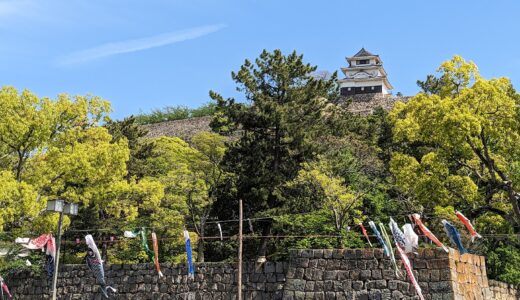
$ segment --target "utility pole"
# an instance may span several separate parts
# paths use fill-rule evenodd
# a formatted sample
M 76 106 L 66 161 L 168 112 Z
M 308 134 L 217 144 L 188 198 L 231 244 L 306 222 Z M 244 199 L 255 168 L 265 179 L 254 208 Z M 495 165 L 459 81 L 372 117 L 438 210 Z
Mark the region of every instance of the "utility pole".
M 64 214 L 71 215 L 78 215 L 78 204 L 74 203 L 68 203 L 63 200 L 47 200 L 47 206 L 46 211 L 53 212 L 59 212 L 59 218 L 57 234 L 56 239 L 56 243 L 55 247 L 56 249 L 54 265 L 54 271 L 52 283 L 52 300 L 56 300 L 57 294 L 57 280 L 58 274 L 60 253 L 61 239 L 63 218 Z
M 237 281 L 238 281 L 237 285 L 238 287 L 237 296 L 237 300 L 242 300 L 242 252 L 243 230 L 243 210 L 242 199 L 239 199 L 239 238 L 238 259 L 238 276 Z
M 53 276 L 52 287 L 53 294 L 52 295 L 52 300 L 56 300 L 57 292 L 57 279 L 59 264 L 60 253 L 61 239 L 61 235 L 63 219 L 63 211 L 61 211 L 59 215 L 59 219 L 58 226 L 56 241 L 56 248 L 55 263 L 54 268 L 55 268 Z

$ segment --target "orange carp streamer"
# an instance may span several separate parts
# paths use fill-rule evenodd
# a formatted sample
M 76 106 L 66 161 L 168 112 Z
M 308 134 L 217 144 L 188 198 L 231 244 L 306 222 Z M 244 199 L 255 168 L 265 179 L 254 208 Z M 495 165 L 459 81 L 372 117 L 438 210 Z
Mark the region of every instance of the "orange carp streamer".
M 482 236 L 476 232 L 476 231 L 471 223 L 472 222 L 461 213 L 462 212 L 456 211 L 456 213 L 455 213 L 458 218 L 465 226 L 470 233 L 471 237 L 471 242 L 473 243 L 476 238 L 482 238 Z
M 161 271 L 159 261 L 159 253 L 158 242 L 157 237 L 155 232 L 152 232 L 152 237 L 154 256 L 154 262 L 156 270 L 160 278 L 164 277 L 164 276 Z
M 361 229 L 363 234 L 367 241 L 371 248 L 372 247 L 373 247 L 366 230 L 363 224 L 364 223 L 359 223 L 359 225 Z
M 412 214 L 411 217 L 414 221 L 414 222 L 420 229 L 422 233 L 438 246 L 448 253 L 449 253 L 449 249 L 441 242 L 436 238 L 436 237 L 422 222 L 419 214 Z

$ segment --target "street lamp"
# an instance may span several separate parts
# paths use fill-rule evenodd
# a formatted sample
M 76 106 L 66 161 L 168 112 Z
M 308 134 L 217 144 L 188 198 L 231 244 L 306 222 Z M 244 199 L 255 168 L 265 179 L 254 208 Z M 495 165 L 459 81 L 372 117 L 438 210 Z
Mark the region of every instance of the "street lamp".
M 56 212 L 60 212 L 59 218 L 57 234 L 56 241 L 56 254 L 54 270 L 52 285 L 52 300 L 56 300 L 57 288 L 57 279 L 59 263 L 60 251 L 61 239 L 61 235 L 63 219 L 63 214 L 72 215 L 77 215 L 78 211 L 78 204 L 74 203 L 68 203 L 63 200 L 48 200 L 46 211 Z

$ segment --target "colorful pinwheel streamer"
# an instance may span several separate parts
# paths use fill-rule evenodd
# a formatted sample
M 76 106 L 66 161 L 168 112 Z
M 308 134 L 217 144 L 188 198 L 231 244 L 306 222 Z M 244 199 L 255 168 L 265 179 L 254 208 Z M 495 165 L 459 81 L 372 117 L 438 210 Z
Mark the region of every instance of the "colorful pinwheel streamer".
M 0 276 L 0 284 L 1 288 L 0 291 L 2 294 L 2 300 L 3 298 L 4 293 L 10 298 L 12 298 L 12 296 L 7 285 L 4 281 L 3 277 Z

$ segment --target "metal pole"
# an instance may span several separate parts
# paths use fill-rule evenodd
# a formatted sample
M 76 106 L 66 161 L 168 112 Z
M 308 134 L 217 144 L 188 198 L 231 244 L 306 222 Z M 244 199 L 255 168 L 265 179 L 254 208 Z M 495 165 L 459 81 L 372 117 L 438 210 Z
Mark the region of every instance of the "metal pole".
M 243 212 L 242 199 L 240 199 L 239 202 L 239 238 L 238 259 L 238 276 L 237 281 L 238 281 L 237 285 L 238 287 L 237 300 L 242 300 L 242 251 L 243 229 Z
M 57 279 L 59 264 L 60 251 L 61 239 L 61 235 L 63 219 L 63 210 L 60 214 L 59 218 L 57 235 L 56 240 L 56 248 L 55 265 L 53 277 L 52 288 L 52 300 L 56 300 L 57 298 Z

